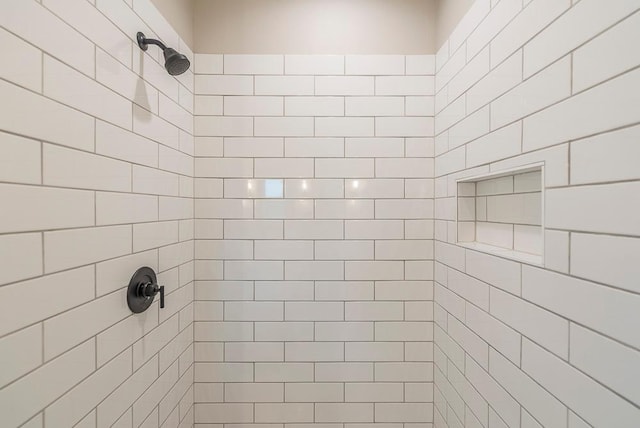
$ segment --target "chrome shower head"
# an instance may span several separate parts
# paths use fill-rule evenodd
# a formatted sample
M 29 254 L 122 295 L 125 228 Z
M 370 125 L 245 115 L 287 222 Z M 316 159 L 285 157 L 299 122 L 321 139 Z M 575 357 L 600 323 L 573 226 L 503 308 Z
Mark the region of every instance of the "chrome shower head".
M 165 68 L 169 74 L 174 76 L 182 74 L 188 70 L 190 66 L 190 62 L 186 56 L 167 46 L 159 40 L 146 38 L 142 32 L 137 32 L 137 39 L 139 47 L 145 52 L 148 48 L 149 43 L 159 46 L 163 50 L 165 61 Z

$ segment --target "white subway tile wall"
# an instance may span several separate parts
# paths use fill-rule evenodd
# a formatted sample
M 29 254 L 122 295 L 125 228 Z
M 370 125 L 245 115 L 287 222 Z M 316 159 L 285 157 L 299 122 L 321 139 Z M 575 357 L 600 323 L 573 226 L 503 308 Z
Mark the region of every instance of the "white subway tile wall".
M 195 248 L 196 268 L 195 347 L 195 426 L 238 423 L 246 427 L 285 426 L 293 428 L 341 426 L 346 423 L 383 428 L 414 424 L 427 427 L 433 424 L 433 186 L 433 55 L 301 56 L 204 55 L 196 55 L 196 93 Z
M 85 427 L 191 427 L 193 423 L 194 204 L 193 77 L 191 70 L 177 80 L 166 73 L 158 49 L 142 52 L 135 43 L 136 30 L 160 38 L 192 59 L 192 53 L 150 2 L 46 0 L 41 2 L 10 0 L 0 4 L 0 42 L 12 59 L 0 74 L 2 97 L 0 105 L 0 190 L 0 265 L 0 354 L 4 357 L 0 382 L 0 427 Z M 165 310 L 155 302 L 146 313 L 134 316 L 126 305 L 126 287 L 136 268 L 152 266 L 167 291 Z
M 434 427 L 627 427 L 640 426 L 640 401 L 630 365 L 640 363 L 640 349 L 635 327 L 640 321 L 640 312 L 631 310 L 640 298 L 637 284 L 640 238 L 637 140 L 640 120 L 637 51 L 625 49 L 638 31 L 639 4 L 633 1 L 563 0 L 477 0 L 436 56 L 435 140 L 434 393 Z M 544 260 L 517 261 L 455 244 L 465 238 L 544 255 Z M 544 162 L 543 178 L 531 174 L 456 185 L 458 180 L 522 167 Z M 541 207 L 535 217 L 521 217 L 530 201 Z M 508 201 L 518 195 L 529 195 L 537 200 Z M 539 232 L 542 213 L 546 230 Z M 481 228 L 468 228 L 474 219 Z

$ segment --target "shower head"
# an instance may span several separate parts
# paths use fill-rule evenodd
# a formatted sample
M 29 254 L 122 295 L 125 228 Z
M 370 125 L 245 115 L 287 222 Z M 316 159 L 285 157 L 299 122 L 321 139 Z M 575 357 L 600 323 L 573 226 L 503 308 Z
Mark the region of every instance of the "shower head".
M 173 76 L 182 74 L 188 70 L 190 66 L 190 62 L 186 56 L 167 46 L 159 40 L 146 38 L 142 32 L 137 32 L 137 39 L 139 47 L 145 52 L 148 48 L 149 43 L 159 46 L 163 50 L 165 61 L 165 67 L 168 73 Z

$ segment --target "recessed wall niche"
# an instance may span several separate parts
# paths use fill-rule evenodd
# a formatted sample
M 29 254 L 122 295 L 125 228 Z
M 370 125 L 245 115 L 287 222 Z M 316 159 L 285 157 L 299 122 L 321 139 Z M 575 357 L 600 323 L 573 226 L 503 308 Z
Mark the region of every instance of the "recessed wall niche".
M 538 265 L 542 265 L 544 228 L 543 209 L 544 193 L 543 178 L 543 165 L 537 164 L 515 169 L 457 180 L 457 244 L 466 247 Z

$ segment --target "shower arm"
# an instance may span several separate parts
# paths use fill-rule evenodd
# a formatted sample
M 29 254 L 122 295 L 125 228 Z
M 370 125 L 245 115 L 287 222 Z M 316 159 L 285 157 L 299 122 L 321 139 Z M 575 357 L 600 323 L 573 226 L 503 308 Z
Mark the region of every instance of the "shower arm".
M 144 51 L 148 50 L 148 45 L 151 44 L 158 46 L 164 51 L 168 48 L 167 47 L 164 43 L 159 40 L 156 39 L 146 38 L 142 32 L 138 32 L 137 35 L 137 41 L 140 48 Z

